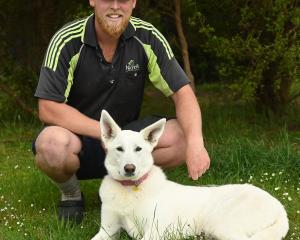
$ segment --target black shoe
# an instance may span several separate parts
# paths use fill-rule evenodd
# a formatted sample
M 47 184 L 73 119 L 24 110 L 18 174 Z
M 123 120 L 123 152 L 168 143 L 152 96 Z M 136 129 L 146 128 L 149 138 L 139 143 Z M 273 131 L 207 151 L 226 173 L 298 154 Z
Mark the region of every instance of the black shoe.
M 58 211 L 58 215 L 59 219 L 65 222 L 72 223 L 80 224 L 82 222 L 84 215 L 84 197 L 82 193 L 81 195 L 82 199 L 80 200 L 69 200 L 61 201 L 59 202 Z

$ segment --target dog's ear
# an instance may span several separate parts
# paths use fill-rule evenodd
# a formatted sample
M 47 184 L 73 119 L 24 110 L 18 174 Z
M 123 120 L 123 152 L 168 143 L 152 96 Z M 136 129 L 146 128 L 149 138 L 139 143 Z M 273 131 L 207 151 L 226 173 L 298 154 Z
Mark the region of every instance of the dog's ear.
M 104 144 L 104 145 L 108 142 L 114 139 L 116 136 L 121 130 L 121 129 L 109 114 L 107 111 L 103 110 L 102 110 L 100 119 L 100 123 L 101 139 Z
M 157 145 L 158 141 L 162 134 L 163 133 L 166 122 L 166 120 L 167 119 L 163 118 L 147 127 L 141 130 L 140 132 L 143 136 L 145 140 L 149 142 L 152 146 L 153 148 Z

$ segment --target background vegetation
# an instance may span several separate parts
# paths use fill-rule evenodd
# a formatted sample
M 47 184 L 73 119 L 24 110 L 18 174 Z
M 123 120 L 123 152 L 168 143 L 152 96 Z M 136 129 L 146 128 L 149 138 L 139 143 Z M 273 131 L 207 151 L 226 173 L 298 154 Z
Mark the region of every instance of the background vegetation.
M 144 0 L 138 2 L 134 15 L 152 23 L 167 37 L 177 58 L 187 72 L 185 46 L 188 50 L 189 67 L 196 86 L 195 90 L 202 108 L 205 140 L 212 162 L 209 172 L 196 182 L 189 180 L 185 166 L 168 171 L 168 178 L 181 183 L 200 185 L 250 182 L 269 191 L 283 203 L 289 214 L 291 228 L 287 240 L 300 239 L 300 71 L 300 29 L 300 2 L 296 0 L 170 0 Z M 46 0 L 24 1 L 10 0 L 0 0 L 0 239 L 89 239 L 97 230 L 99 223 L 99 203 L 97 199 L 99 180 L 82 182 L 87 201 L 87 217 L 81 226 L 75 228 L 62 226 L 55 217 L 58 191 L 48 179 L 36 169 L 31 151 L 31 142 L 41 126 L 37 119 L 36 101 L 33 96 L 38 79 L 39 71 L 48 42 L 55 31 L 68 21 L 88 15 L 91 11 L 86 0 L 72 1 Z M 147 86 L 143 109 L 143 115 L 151 113 L 174 114 L 174 109 L 172 103 L 159 95 L 151 86 Z M 180 21 L 184 35 L 179 34 L 180 28 L 178 24 L 178 5 L 181 11 Z M 121 239 L 129 239 L 125 234 Z
M 300 24 L 300 5 L 298 0 L 259 0 L 255 1 L 233 0 L 167 0 L 163 1 L 151 0 L 138 1 L 134 15 L 152 23 L 161 30 L 169 41 L 177 57 L 191 78 L 195 79 L 196 85 L 211 82 L 223 82 L 232 89 L 232 93 L 237 98 L 256 105 L 257 109 L 269 114 L 283 114 L 287 106 L 295 102 L 300 94 L 300 72 L 299 68 L 300 50 L 299 28 Z M 87 2 L 82 0 L 75 3 L 70 0 L 61 1 L 55 0 L 40 0 L 32 1 L 24 0 L 21 5 L 18 0 L 0 0 L 0 91 L 0 114 L 2 118 L 8 118 L 15 112 L 34 114 L 35 110 L 35 101 L 32 97 L 37 83 L 40 66 L 48 43 L 55 31 L 68 21 L 85 16 L 91 12 Z

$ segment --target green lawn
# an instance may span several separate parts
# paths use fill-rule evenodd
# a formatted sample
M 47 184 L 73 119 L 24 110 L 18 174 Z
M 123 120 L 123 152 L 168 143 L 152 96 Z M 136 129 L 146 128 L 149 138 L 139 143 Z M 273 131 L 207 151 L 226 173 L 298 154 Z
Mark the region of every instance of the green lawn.
M 168 176 L 171 180 L 185 184 L 201 185 L 210 184 L 251 183 L 268 191 L 282 202 L 287 209 L 290 222 L 290 230 L 287 239 L 292 240 L 300 239 L 300 111 L 290 112 L 284 120 L 270 121 L 256 114 L 251 106 L 225 101 L 221 91 L 207 87 L 203 91 L 206 95 L 202 95 L 199 99 L 202 106 L 204 131 L 206 144 L 212 161 L 210 170 L 200 179 L 194 182 L 188 178 L 185 166 L 166 171 Z M 39 129 L 39 125 L 35 123 L 23 123 L 20 119 L 10 122 L 0 122 L 0 240 L 35 239 L 90 239 L 99 229 L 99 202 L 97 197 L 100 180 L 86 181 L 81 182 L 86 200 L 86 218 L 80 226 L 64 226 L 56 219 L 56 205 L 59 198 L 59 193 L 53 184 L 34 166 L 34 160 L 31 150 L 31 141 Z M 153 112 L 163 114 L 173 114 L 173 108 L 169 101 L 165 100 L 155 93 L 147 91 L 146 105 L 142 114 Z M 129 239 L 126 234 L 122 234 L 121 239 Z

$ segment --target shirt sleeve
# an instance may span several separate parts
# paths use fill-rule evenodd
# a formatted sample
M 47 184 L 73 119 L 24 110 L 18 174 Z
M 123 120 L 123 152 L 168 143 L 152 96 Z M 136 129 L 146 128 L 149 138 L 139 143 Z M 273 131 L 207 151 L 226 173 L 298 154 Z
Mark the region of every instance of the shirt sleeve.
M 54 101 L 59 102 L 63 102 L 67 99 L 65 99 L 65 94 L 67 83 L 67 73 L 66 68 L 64 65 L 60 65 L 56 71 L 52 69 L 45 66 L 42 66 L 38 83 L 37 88 L 34 95 L 35 97 Z
M 158 88 L 164 95 L 169 96 L 171 95 L 190 82 L 187 76 L 177 61 L 173 53 L 169 44 L 162 34 L 158 30 L 152 26 L 149 36 L 148 40 L 148 44 L 144 44 L 145 49 L 148 57 L 148 66 L 149 78 L 156 88 Z
M 80 51 L 81 43 L 75 39 L 76 40 L 67 42 L 64 40 L 53 45 L 53 40 L 56 36 L 55 34 L 52 40 L 51 40 L 42 65 L 39 78 L 38 84 L 34 95 L 35 97 L 54 101 L 59 102 L 66 102 L 69 89 L 73 79 L 72 79 L 76 66 L 77 65 L 73 63 L 77 60 L 78 54 L 76 54 Z M 68 38 L 73 40 L 72 36 Z

